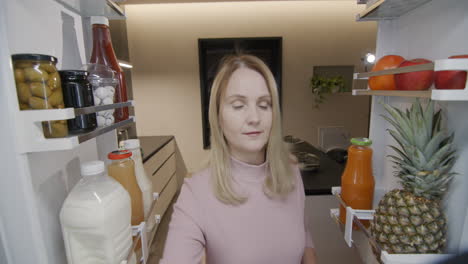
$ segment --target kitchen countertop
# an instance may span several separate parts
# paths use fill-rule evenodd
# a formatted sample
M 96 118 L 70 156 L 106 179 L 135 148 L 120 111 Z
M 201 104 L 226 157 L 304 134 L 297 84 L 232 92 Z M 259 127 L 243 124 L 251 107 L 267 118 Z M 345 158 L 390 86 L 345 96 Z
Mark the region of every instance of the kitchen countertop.
M 307 195 L 326 195 L 331 194 L 331 187 L 336 186 L 340 186 L 341 182 L 341 175 L 344 169 L 344 165 L 338 163 L 329 157 L 323 152 L 306 142 L 303 142 L 295 145 L 293 151 L 303 151 L 317 155 L 320 159 L 320 168 L 316 171 L 301 171 L 306 196 Z M 144 163 L 147 160 L 170 141 L 175 137 L 172 136 L 143 136 L 139 138 L 141 147 L 143 151 L 142 155 Z
M 173 136 L 143 136 L 138 138 L 140 141 L 140 145 L 142 149 L 142 157 L 144 163 L 158 151 L 174 138 Z
M 305 192 L 306 195 L 324 195 L 331 194 L 331 187 L 341 185 L 341 176 L 344 169 L 344 165 L 337 162 L 329 157 L 323 152 L 306 142 L 301 142 L 303 143 L 296 144 L 292 150 L 295 151 L 301 151 L 311 153 L 318 156 L 320 160 L 320 168 L 315 171 L 301 171 L 301 175 L 303 180 Z

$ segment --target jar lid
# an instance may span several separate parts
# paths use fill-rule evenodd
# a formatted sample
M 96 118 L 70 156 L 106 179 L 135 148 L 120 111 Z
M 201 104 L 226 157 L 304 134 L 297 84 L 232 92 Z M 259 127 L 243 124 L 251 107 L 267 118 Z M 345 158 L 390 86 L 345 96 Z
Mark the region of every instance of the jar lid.
M 91 161 L 83 163 L 80 167 L 82 176 L 87 176 L 99 174 L 104 172 L 105 171 L 105 167 L 104 162 L 99 160 L 94 160 L 96 161 Z
M 133 149 L 140 148 L 140 141 L 137 139 L 127 139 L 129 140 L 124 140 L 123 143 L 125 149 Z
M 128 150 L 115 150 L 117 151 L 113 151 L 108 154 L 108 158 L 111 160 L 118 160 L 128 158 L 132 156 L 132 153 Z
M 88 72 L 83 70 L 60 70 L 59 73 L 61 78 L 85 78 L 88 76 Z
M 363 146 L 370 146 L 372 144 L 372 140 L 371 140 L 368 138 L 353 138 L 349 141 L 354 145 Z
M 33 60 L 44 61 L 48 61 L 56 63 L 58 60 L 56 57 L 48 55 L 40 54 L 13 54 L 12 57 L 13 60 Z

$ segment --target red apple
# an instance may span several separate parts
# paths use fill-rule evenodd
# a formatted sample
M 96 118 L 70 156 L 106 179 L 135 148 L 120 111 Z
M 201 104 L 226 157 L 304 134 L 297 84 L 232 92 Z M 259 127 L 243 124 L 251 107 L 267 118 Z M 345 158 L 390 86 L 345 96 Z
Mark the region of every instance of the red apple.
M 467 75 L 467 71 L 439 71 L 435 72 L 435 85 L 436 89 L 464 89 L 466 84 Z M 456 55 L 458 56 L 452 56 L 448 58 L 450 59 L 465 58 L 468 58 L 468 55 Z
M 430 88 L 434 80 L 434 71 L 430 70 L 426 71 L 422 71 L 406 73 L 395 74 L 395 82 L 397 90 L 426 90 Z M 415 59 L 411 60 L 406 60 L 402 62 L 399 66 L 399 68 L 404 67 L 422 64 L 430 63 L 432 61 L 425 59 Z

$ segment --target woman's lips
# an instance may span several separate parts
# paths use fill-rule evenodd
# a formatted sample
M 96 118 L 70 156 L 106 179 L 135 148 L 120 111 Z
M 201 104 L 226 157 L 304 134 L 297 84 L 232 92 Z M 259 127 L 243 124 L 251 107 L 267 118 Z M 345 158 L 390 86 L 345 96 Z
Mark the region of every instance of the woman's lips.
M 263 132 L 257 131 L 252 132 L 244 133 L 245 135 L 250 136 L 256 136 L 262 133 Z

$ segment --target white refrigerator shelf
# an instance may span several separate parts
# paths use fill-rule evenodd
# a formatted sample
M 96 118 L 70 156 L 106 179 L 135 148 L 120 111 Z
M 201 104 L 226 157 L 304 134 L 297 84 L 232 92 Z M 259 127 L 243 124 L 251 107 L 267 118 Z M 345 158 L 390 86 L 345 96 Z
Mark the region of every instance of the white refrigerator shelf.
M 48 121 L 61 120 L 72 119 L 80 115 L 87 114 L 124 107 L 135 106 L 135 101 L 131 100 L 123 103 L 118 103 L 106 105 L 94 106 L 79 108 L 50 109 L 40 110 L 23 110 L 19 112 L 20 118 L 26 122 L 33 122 Z
M 40 152 L 47 151 L 64 150 L 73 149 L 81 143 L 113 130 L 127 125 L 135 121 L 135 117 L 130 117 L 129 119 L 106 126 L 98 127 L 91 132 L 73 135 L 62 138 L 44 138 L 41 121 L 50 121 L 72 119 L 79 115 L 93 113 L 101 111 L 125 107 L 134 106 L 134 101 L 126 101 L 128 102 L 81 108 L 49 109 L 43 110 L 23 110 L 17 112 L 19 143 L 19 153 Z
M 402 15 L 407 13 L 412 10 L 432 0 L 378 0 L 371 4 L 366 7 L 366 9 L 357 15 L 356 20 L 359 21 L 370 21 L 389 20 L 394 19 Z
M 364 264 L 375 264 L 379 263 L 390 264 L 421 264 L 434 263 L 453 256 L 452 254 L 390 254 L 386 251 L 382 250 L 378 244 L 370 234 L 368 229 L 364 227 L 361 220 L 372 220 L 373 218 L 374 210 L 355 210 L 345 204 L 340 195 L 341 193 L 341 187 L 332 187 L 332 194 L 336 197 L 340 204 L 346 208 L 346 223 L 344 224 L 340 221 L 339 214 L 339 208 L 330 209 L 330 216 L 337 224 L 344 234 L 344 238 L 349 247 L 355 246 Z M 359 227 L 359 230 L 353 230 L 352 227 L 353 223 Z M 376 254 L 380 255 L 380 261 L 377 259 Z
M 81 143 L 118 128 L 129 124 L 135 122 L 135 117 L 131 116 L 129 119 L 106 126 L 96 128 L 95 130 L 88 133 L 81 134 L 60 138 L 45 138 L 42 131 L 42 127 L 40 122 L 29 123 L 30 130 L 24 129 L 20 131 L 19 149 L 19 153 L 41 152 L 48 151 L 67 150 L 75 148 Z
M 390 90 L 372 90 L 368 89 L 362 90 L 352 90 L 353 95 L 365 95 L 388 96 L 414 97 L 427 98 L 431 98 L 432 100 L 445 101 L 468 101 L 468 77 L 464 89 L 456 90 L 441 90 L 435 89 L 423 91 L 412 91 Z M 379 71 L 362 73 L 354 73 L 354 79 L 359 80 L 366 80 L 370 77 L 375 76 L 387 75 L 428 70 L 441 71 L 455 70 L 468 71 L 468 59 L 444 59 L 440 60 L 437 60 L 433 63 L 422 64 L 418 65 L 399 68 Z

